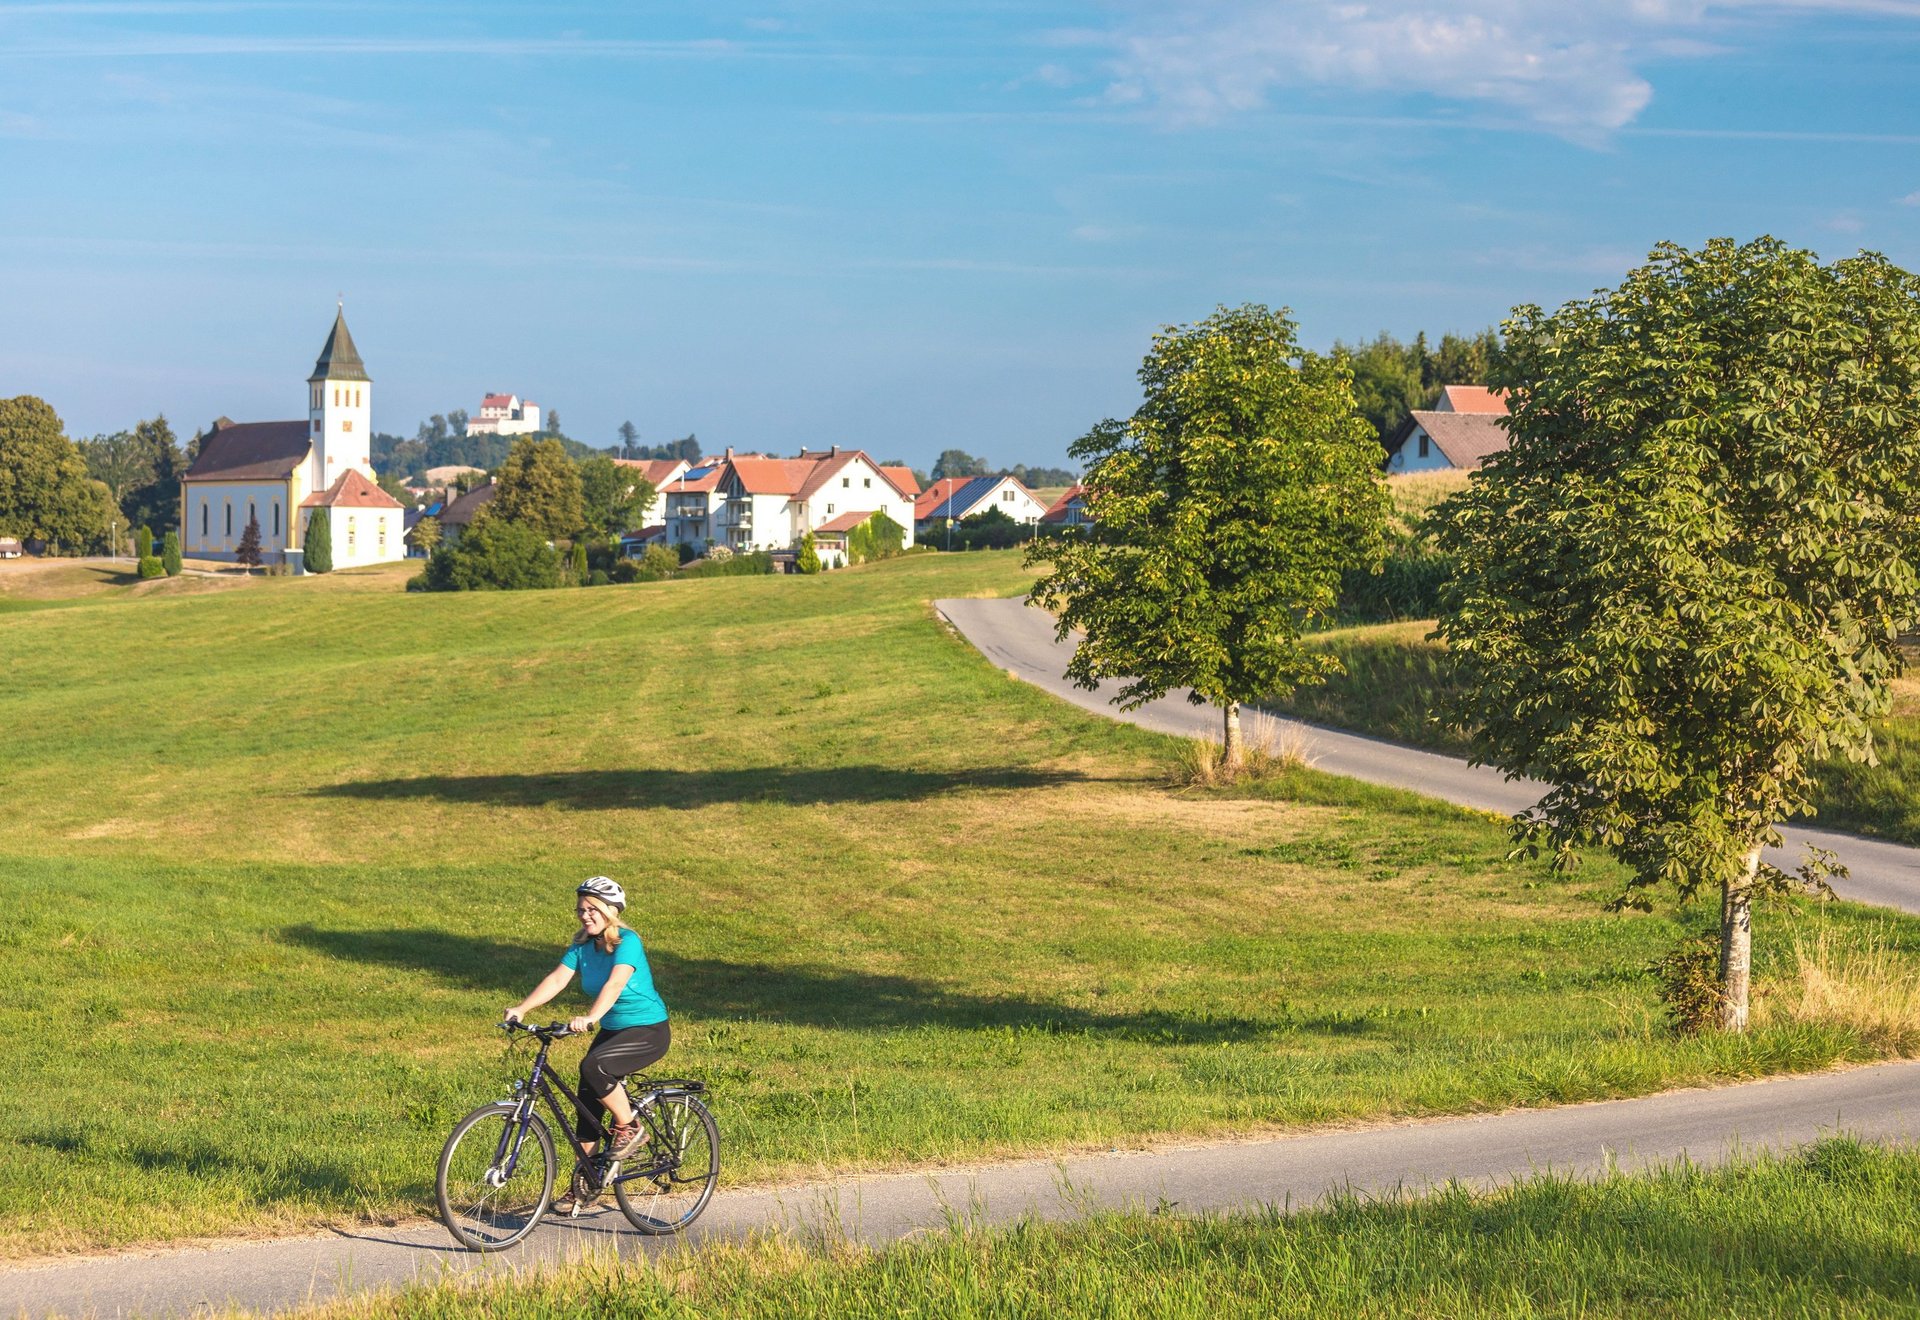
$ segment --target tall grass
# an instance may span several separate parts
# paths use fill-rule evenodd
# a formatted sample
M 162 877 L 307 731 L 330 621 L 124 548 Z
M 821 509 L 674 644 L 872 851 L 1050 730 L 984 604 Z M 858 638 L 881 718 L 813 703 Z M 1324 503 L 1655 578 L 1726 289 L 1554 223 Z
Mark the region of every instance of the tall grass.
M 1101 1214 L 1065 1226 L 1029 1221 L 999 1232 L 966 1225 L 874 1251 L 845 1244 L 818 1252 L 778 1238 L 627 1263 L 605 1252 L 577 1265 L 509 1279 L 442 1283 L 403 1293 L 360 1298 L 302 1314 L 301 1320 L 439 1320 L 443 1317 L 722 1316 L 735 1320 L 799 1316 L 985 1318 L 990 1317 L 1131 1318 L 1404 1317 L 1911 1317 L 1920 1288 L 1920 1154 L 1834 1139 L 1790 1156 L 1747 1158 L 1714 1172 L 1683 1164 L 1648 1175 L 1581 1181 L 1545 1175 L 1485 1194 L 1455 1187 L 1416 1201 L 1339 1196 L 1326 1208 L 1290 1217 L 1278 1212 L 1190 1217 L 1174 1213 Z
M 1848 1030 L 1873 1049 L 1899 1055 L 1920 1052 L 1920 965 L 1911 949 L 1903 950 L 1897 930 L 1884 922 L 1846 928 L 1822 926 L 1812 931 L 1799 931 L 1793 936 L 1791 966 L 1778 982 L 1764 986 L 1759 1002 L 1761 1020 Z

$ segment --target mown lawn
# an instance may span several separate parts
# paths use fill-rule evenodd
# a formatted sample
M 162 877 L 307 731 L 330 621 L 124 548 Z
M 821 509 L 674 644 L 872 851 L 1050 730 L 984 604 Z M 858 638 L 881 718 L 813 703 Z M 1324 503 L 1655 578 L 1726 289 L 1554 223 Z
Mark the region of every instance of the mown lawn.
M 1641 968 L 1678 933 L 1674 919 L 1602 913 L 1615 878 L 1596 867 L 1570 883 L 1505 858 L 1505 830 L 1486 817 L 1306 773 L 1242 796 L 1172 790 L 1170 742 L 1071 708 L 1005 676 L 931 618 L 930 597 L 1021 590 L 1017 554 L 927 556 L 810 579 L 729 579 L 541 593 L 405 596 L 402 571 L 255 581 L 211 592 L 128 592 L 0 621 L 0 876 L 9 1121 L 0 1127 L 0 1253 L 9 1257 L 422 1212 L 439 1143 L 459 1113 L 500 1093 L 509 1064 L 490 1025 L 558 956 L 578 879 L 602 871 L 626 883 L 676 1027 L 671 1067 L 712 1081 L 733 1181 L 1608 1096 L 1878 1055 L 1888 1043 L 1839 1021 L 1777 1019 L 1741 1040 L 1669 1038 Z M 1862 923 L 1856 908 L 1767 912 L 1756 939 L 1763 978 L 1784 976 L 1791 932 Z M 1920 949 L 1920 923 L 1873 917 L 1880 939 Z
M 1920 1154 L 1832 1139 L 1791 1156 L 1755 1158 L 1709 1173 L 1685 1165 L 1638 1177 L 1617 1175 L 1592 1183 L 1545 1177 L 1483 1195 L 1457 1187 L 1417 1201 L 1347 1199 L 1292 1218 L 1276 1212 L 1197 1217 L 1174 1214 L 1103 1214 L 1067 1226 L 1028 1222 L 1000 1232 L 964 1227 L 880 1249 L 805 1250 L 782 1238 L 623 1263 L 610 1255 L 525 1277 L 431 1286 L 298 1312 L 299 1320 L 427 1320 L 480 1316 L 506 1320 L 583 1316 L 779 1318 L 794 1316 L 974 1318 L 1043 1316 L 1074 1320 L 1324 1317 L 1887 1317 L 1912 1315 L 1920 1287 Z

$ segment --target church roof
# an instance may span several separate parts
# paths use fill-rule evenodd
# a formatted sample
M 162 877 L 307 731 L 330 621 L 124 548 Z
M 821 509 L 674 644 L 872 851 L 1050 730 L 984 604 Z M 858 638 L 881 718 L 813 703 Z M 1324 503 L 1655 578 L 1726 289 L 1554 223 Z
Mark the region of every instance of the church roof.
M 311 448 L 310 423 L 305 420 L 215 425 L 216 429 L 202 440 L 200 451 L 183 480 L 202 481 L 278 480 L 287 478 L 306 459 Z
M 301 502 L 301 508 L 320 507 L 401 508 L 405 506 L 381 489 L 357 469 L 349 468 L 326 491 L 309 496 Z
M 330 380 L 369 381 L 364 365 L 346 325 L 343 309 L 337 310 L 336 320 L 317 361 L 313 375 L 309 377 L 309 383 Z

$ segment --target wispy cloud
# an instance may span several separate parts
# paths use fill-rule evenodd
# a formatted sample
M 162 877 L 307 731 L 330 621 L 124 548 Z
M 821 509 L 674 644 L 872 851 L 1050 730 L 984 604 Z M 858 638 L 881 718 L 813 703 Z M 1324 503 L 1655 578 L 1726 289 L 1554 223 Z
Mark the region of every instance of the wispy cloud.
M 112 37 L 80 40 L 17 40 L 8 47 L 9 58 L 116 58 L 274 56 L 395 56 L 450 55 L 485 57 L 593 56 L 628 59 L 835 59 L 837 54 L 818 48 L 779 47 L 763 42 L 746 43 L 720 38 L 683 40 L 639 40 L 574 36 L 545 38 L 328 36 L 123 34 Z
M 1732 17 L 1800 10 L 1920 19 L 1920 0 L 1459 0 L 1441 9 L 1420 0 L 1301 0 L 1280 6 L 1268 0 L 1177 0 L 1148 7 L 1139 0 L 1133 17 L 1111 31 L 1056 33 L 1059 43 L 1106 50 L 1111 77 L 1104 94 L 1111 103 L 1151 106 L 1172 123 L 1205 123 L 1259 108 L 1277 88 L 1330 85 L 1368 91 L 1416 93 L 1447 102 L 1496 105 L 1515 112 L 1537 127 L 1593 142 L 1632 123 L 1652 100 L 1653 89 L 1640 67 L 1656 59 L 1705 58 L 1724 48 L 1714 41 Z

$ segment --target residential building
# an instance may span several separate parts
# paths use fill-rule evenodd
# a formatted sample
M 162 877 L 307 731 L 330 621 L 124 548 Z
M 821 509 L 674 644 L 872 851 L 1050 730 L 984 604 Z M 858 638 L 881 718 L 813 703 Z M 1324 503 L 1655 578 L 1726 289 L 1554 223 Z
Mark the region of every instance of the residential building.
M 529 434 L 541 431 L 541 408 L 530 400 L 523 400 L 513 394 L 486 394 L 483 399 L 478 412 L 470 416 L 465 430 L 468 436 L 487 434 L 510 435 Z
M 666 487 L 690 470 L 690 465 L 683 459 L 638 460 L 630 459 L 613 459 L 617 465 L 632 469 L 653 487 L 654 495 L 649 504 L 635 511 L 634 522 L 639 527 L 664 526 L 666 522 Z
M 1390 474 L 1428 471 L 1477 469 L 1489 458 L 1507 449 L 1508 435 L 1500 420 L 1508 414 L 1503 396 L 1482 386 L 1446 386 L 1434 409 L 1413 411 L 1386 440 L 1385 470 Z
M 0 537 L 0 559 L 10 559 L 21 558 L 23 551 L 23 544 L 18 538 L 10 537 Z
M 902 528 L 903 546 L 913 545 L 913 484 L 909 475 L 903 487 L 897 468 L 883 467 L 862 450 L 843 450 L 836 446 L 826 451 L 805 451 L 795 459 L 728 455 L 718 489 L 724 503 L 718 515 L 716 539 L 738 553 L 759 550 L 783 551 L 795 548 L 808 531 L 820 534 L 829 523 L 842 529 L 838 536 L 881 512 Z
M 443 542 L 454 544 L 471 524 L 474 517 L 497 493 L 497 485 L 490 479 L 484 484 L 476 486 L 450 500 L 438 516 L 441 526 Z
M 346 325 L 342 308 L 337 317 L 308 381 L 309 414 L 305 420 L 235 423 L 222 416 L 202 442 L 196 459 L 182 479 L 180 516 L 182 549 L 189 557 L 233 560 L 249 521 L 258 522 L 263 560 L 299 565 L 308 525 L 315 516 L 328 517 L 335 568 L 403 559 L 403 505 L 379 489 L 370 460 L 372 383 Z
M 1087 509 L 1085 486 L 1075 483 L 1042 515 L 1041 523 L 1048 527 L 1080 527 L 1089 525 L 1094 521 Z
M 961 519 L 998 509 L 1017 523 L 1034 524 L 1048 511 L 1029 488 L 1012 476 L 983 476 L 968 478 L 944 478 L 937 481 L 916 499 L 914 516 L 916 528 L 923 532 L 935 522 Z
M 665 543 L 671 546 L 688 545 L 699 551 L 720 539 L 716 524 L 716 515 L 723 498 L 717 491 L 727 459 L 702 459 L 700 463 L 692 466 L 662 486 Z

